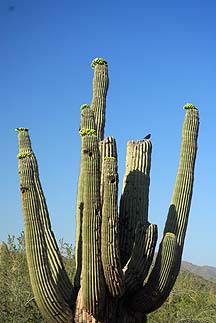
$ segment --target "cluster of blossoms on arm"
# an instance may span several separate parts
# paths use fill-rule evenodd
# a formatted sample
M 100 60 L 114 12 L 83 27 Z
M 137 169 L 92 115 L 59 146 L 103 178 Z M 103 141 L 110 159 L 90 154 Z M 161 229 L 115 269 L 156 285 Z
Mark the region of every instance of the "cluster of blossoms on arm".
M 17 156 L 18 159 L 30 158 L 32 156 L 32 152 L 28 150 L 27 151 L 23 151 L 18 153 Z M 19 133 L 28 133 L 28 128 L 24 127 L 18 127 L 20 128 L 16 128 L 15 131 Z
M 80 136 L 90 136 L 98 134 L 97 133 L 95 129 L 92 129 L 84 128 L 79 131 Z
M 198 110 L 195 105 L 191 104 L 192 103 L 188 103 L 186 104 L 182 107 L 186 110 L 193 109 Z
M 92 62 L 91 67 L 94 69 L 95 66 L 98 65 L 104 65 L 108 66 L 108 64 L 106 60 L 102 58 L 95 58 Z
M 89 108 L 91 107 L 87 104 L 83 104 L 80 106 L 80 110 L 83 110 L 87 108 Z
M 104 160 L 116 160 L 117 158 L 112 156 L 108 157 L 107 155 L 105 158 L 104 156 Z
M 17 132 L 29 131 L 28 130 L 28 128 L 23 127 L 19 127 L 14 130 Z
M 18 153 L 17 156 L 18 159 L 30 158 L 32 155 L 32 153 L 27 151 L 27 152 Z

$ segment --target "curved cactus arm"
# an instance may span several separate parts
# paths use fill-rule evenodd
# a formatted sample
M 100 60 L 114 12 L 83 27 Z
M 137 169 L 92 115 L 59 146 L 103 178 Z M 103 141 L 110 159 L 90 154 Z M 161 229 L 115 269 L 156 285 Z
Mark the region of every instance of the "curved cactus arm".
M 100 156 L 97 136 L 93 135 L 86 135 L 82 137 L 82 173 L 84 189 L 83 198 L 83 210 L 82 233 L 82 268 L 81 275 L 82 303 L 85 309 L 94 316 L 96 317 L 100 316 L 103 312 L 105 297 L 105 286 L 102 268 L 101 255 L 101 216 L 100 193 Z
M 72 310 L 74 299 L 74 291 L 63 265 L 59 250 L 52 231 L 45 199 L 43 193 L 40 182 L 37 162 L 31 147 L 30 139 L 26 128 L 17 128 L 19 145 L 19 152 L 17 156 L 19 160 L 19 167 L 20 185 L 22 204 L 25 226 L 25 234 L 26 252 L 29 271 L 31 283 L 36 302 L 42 314 L 46 320 L 55 323 L 65 323 L 73 320 L 73 315 Z
M 122 266 L 124 266 L 130 258 L 134 243 L 136 226 L 139 221 L 141 225 L 147 225 L 148 221 L 148 210 L 149 192 L 150 178 L 151 156 L 152 146 L 150 140 L 145 140 L 141 141 L 129 141 L 127 147 L 126 166 L 123 184 L 122 194 L 120 202 L 120 212 L 119 216 L 120 228 L 120 249 Z
M 103 59 L 99 58 L 95 58 L 92 63 L 92 66 L 94 70 L 93 85 L 93 95 L 91 104 L 91 108 L 92 108 L 95 114 L 95 119 L 98 139 L 101 140 L 104 138 L 105 116 L 106 104 L 106 97 L 108 89 L 109 84 L 108 73 L 108 66 L 107 62 Z
M 162 242 L 157 257 L 155 265 L 151 274 L 148 279 L 146 284 L 135 297 L 134 300 L 133 305 L 137 307 L 140 301 L 142 304 L 142 312 L 147 313 L 153 311 L 159 307 L 165 300 L 168 296 L 175 282 L 180 269 L 181 259 L 188 219 L 191 203 L 195 164 L 197 149 L 197 142 L 199 126 L 199 114 L 197 108 L 191 104 L 190 107 L 185 107 L 186 113 L 182 130 L 182 142 L 181 146 L 179 166 L 173 193 L 165 227 Z M 154 277 L 158 274 L 158 280 Z
M 114 297 L 120 297 L 124 291 L 123 274 L 120 261 L 118 229 L 118 213 L 117 209 L 118 199 L 118 180 L 117 165 L 117 161 L 115 157 L 106 157 L 103 163 L 104 181 L 104 199 L 102 211 L 101 249 L 103 269 L 105 278 L 106 284 L 110 293 Z
M 80 172 L 78 180 L 77 200 L 76 203 L 76 237 L 75 252 L 76 272 L 74 282 L 74 286 L 76 291 L 78 291 L 80 287 L 80 277 L 82 265 L 82 224 L 83 216 L 84 200 L 83 202 L 84 194 L 84 188 L 83 165 L 83 155 L 81 151 Z M 95 120 L 93 111 L 88 104 L 83 104 L 80 108 L 81 112 L 80 125 L 80 129 L 79 131 L 81 138 L 87 133 L 93 133 L 96 129 Z
M 135 295 L 130 303 L 131 308 L 136 311 L 147 314 L 155 310 L 160 307 L 168 296 L 170 291 L 170 286 L 173 285 L 174 275 L 176 270 L 177 252 L 177 241 L 175 235 L 167 232 L 164 237 L 160 245 L 159 250 L 154 267 L 150 275 L 146 284 Z
M 154 252 L 157 240 L 157 226 L 154 224 L 152 224 L 145 226 L 138 223 L 135 237 L 135 241 L 131 257 L 128 262 L 125 266 L 123 270 L 125 275 L 124 277 L 126 292 L 128 294 L 134 292 L 143 285 L 143 282 L 148 274 L 154 256 Z

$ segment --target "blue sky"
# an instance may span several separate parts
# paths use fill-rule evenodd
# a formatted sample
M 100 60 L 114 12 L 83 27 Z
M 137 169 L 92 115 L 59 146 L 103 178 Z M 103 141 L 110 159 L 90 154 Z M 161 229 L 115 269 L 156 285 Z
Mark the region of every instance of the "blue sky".
M 216 38 L 215 1 L 186 0 L 178 1 L 116 1 L 22 0 L 1 0 L 0 5 L 0 37 L 1 41 L 0 66 L 1 147 L 2 157 L 0 161 L 1 184 L 0 189 L 0 240 L 6 240 L 8 234 L 19 235 L 23 228 L 23 222 L 19 192 L 19 182 L 17 168 L 17 136 L 14 130 L 17 127 L 28 127 L 40 169 L 40 176 L 50 213 L 53 229 L 58 240 L 63 237 L 67 242 L 75 244 L 75 210 L 77 179 L 79 171 L 80 150 L 79 125 L 80 105 L 91 101 L 92 82 L 93 72 L 90 66 L 92 59 L 96 57 L 104 57 L 109 63 L 110 85 L 107 100 L 106 126 L 105 135 L 114 135 L 118 146 L 120 185 L 124 173 L 126 144 L 129 139 L 142 139 L 147 133 L 151 133 L 153 147 L 150 194 L 150 222 L 158 224 L 160 237 L 162 232 L 170 202 L 178 164 L 182 122 L 184 117 L 183 105 L 188 102 L 195 104 L 200 110 L 200 128 L 193 197 L 183 258 L 196 264 L 216 266 L 216 213 L 213 202 L 215 197 L 215 170 L 216 160 L 215 147 L 216 129 L 215 125 L 216 79 Z

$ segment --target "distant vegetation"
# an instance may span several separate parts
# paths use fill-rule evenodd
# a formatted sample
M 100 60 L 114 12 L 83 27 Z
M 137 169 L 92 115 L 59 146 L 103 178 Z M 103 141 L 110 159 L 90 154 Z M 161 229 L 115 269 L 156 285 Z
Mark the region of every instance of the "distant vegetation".
M 42 318 L 36 306 L 30 285 L 26 260 L 25 253 L 24 235 L 22 233 L 19 237 L 9 236 L 7 242 L 0 245 L 0 323 L 46 323 Z M 148 323 L 216 323 L 216 283 L 204 279 L 186 270 L 181 270 L 174 288 L 167 300 L 161 308 L 148 316 Z M 74 251 L 72 246 L 60 239 L 60 249 L 64 258 L 65 266 L 72 281 L 74 273 Z
M 7 243 L 1 243 L 0 246 L 0 323 L 47 323 L 42 318 L 34 300 L 33 294 L 31 289 L 25 252 L 24 234 L 23 233 L 17 238 L 9 235 Z M 66 269 L 68 272 L 72 281 L 75 268 L 74 253 L 73 247 L 61 239 L 59 244 L 60 250 L 64 260 Z
M 216 283 L 206 280 L 186 270 L 181 270 L 173 290 L 171 291 L 170 295 L 167 300 L 162 307 L 155 312 L 149 315 L 148 319 L 150 323 L 216 323 Z
M 216 267 L 208 266 L 198 266 L 191 263 L 190 262 L 182 261 L 182 265 L 181 268 L 185 270 L 187 270 L 191 272 L 208 280 L 210 280 L 216 282 Z

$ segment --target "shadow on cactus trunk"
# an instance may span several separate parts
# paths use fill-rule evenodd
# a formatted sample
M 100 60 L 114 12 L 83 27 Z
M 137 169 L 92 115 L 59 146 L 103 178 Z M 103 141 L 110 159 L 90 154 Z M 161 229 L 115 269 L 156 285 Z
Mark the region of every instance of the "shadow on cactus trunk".
M 98 58 L 91 63 L 94 70 L 93 85 L 93 95 L 91 105 L 85 104 L 81 106 L 80 134 L 81 140 L 81 149 L 80 172 L 78 184 L 76 215 L 76 270 L 75 281 L 71 283 L 64 267 L 58 247 L 52 230 L 46 202 L 40 182 L 37 161 L 32 149 L 27 128 L 17 128 L 19 145 L 18 155 L 21 197 L 25 228 L 25 238 L 27 259 L 31 283 L 36 303 L 44 318 L 50 323 L 146 323 L 148 314 L 161 306 L 170 293 L 179 272 L 192 195 L 199 123 L 199 112 L 193 104 L 185 104 L 186 112 L 182 130 L 182 139 L 178 171 L 166 223 L 154 265 L 152 266 L 157 238 L 157 226 L 148 222 L 149 192 L 152 144 L 149 137 L 138 141 L 129 141 L 127 145 L 125 172 L 119 210 L 118 206 L 118 158 L 115 137 L 104 138 L 106 99 L 109 81 L 108 76 L 108 64 L 104 59 Z
M 76 254 L 76 263 L 77 265 L 76 272 L 74 280 L 74 287 L 77 294 L 80 288 L 80 278 L 82 266 L 82 228 L 83 214 L 83 210 L 84 206 L 82 201 L 78 206 L 79 212 L 80 223 L 78 235 L 77 239 Z

